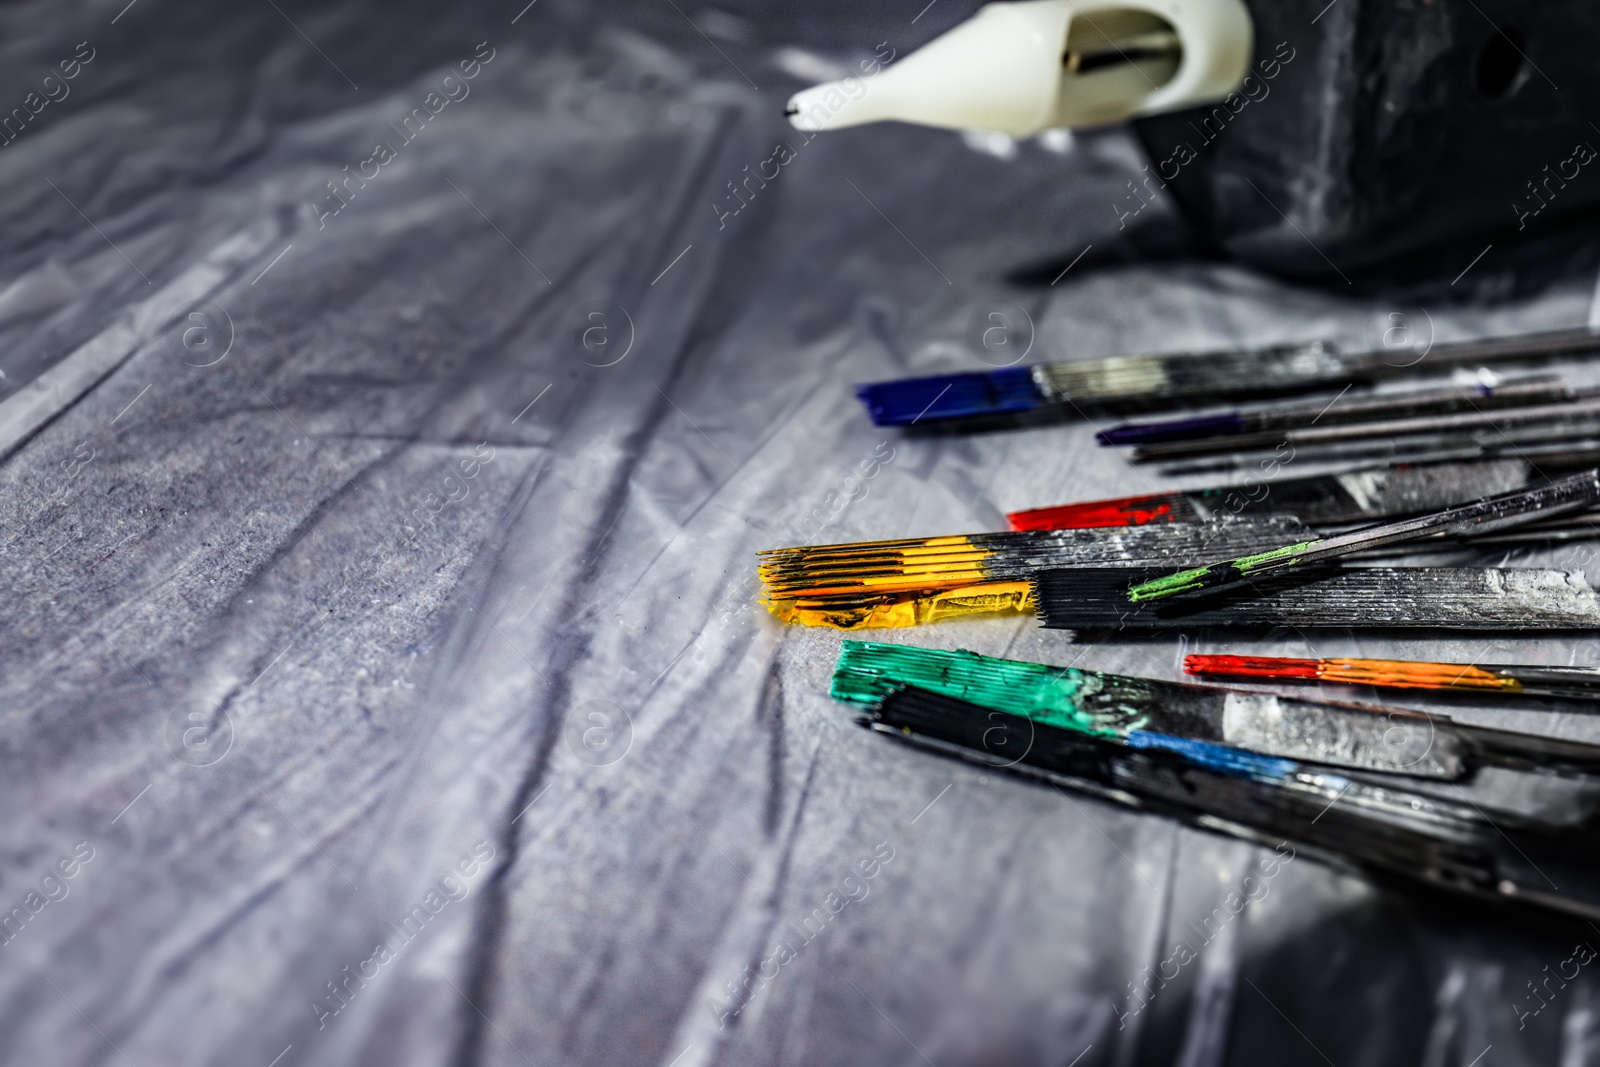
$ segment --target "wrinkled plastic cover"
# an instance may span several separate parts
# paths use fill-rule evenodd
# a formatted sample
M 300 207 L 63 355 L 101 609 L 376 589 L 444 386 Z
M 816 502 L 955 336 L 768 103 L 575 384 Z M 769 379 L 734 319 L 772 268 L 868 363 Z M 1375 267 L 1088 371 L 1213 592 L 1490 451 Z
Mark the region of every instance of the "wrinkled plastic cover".
M 883 125 L 806 140 L 783 124 L 780 104 L 794 89 L 920 45 L 973 7 L 532 4 L 33 3 L 0 7 L 0 105 L 71 87 L 0 151 L 1 500 L 0 791 L 0 1058 L 13 1063 L 312 1064 L 1416 1064 L 1591 1062 L 1597 997 L 1588 971 L 1534 999 L 1526 983 L 1562 971 L 1592 929 L 1488 912 L 929 755 L 860 730 L 826 691 L 838 633 L 782 627 L 756 603 L 754 552 L 781 545 L 1001 528 L 1003 511 L 1184 484 L 1094 447 L 1090 422 L 975 436 L 911 436 L 874 430 L 851 394 L 857 382 L 1029 360 L 1330 337 L 1363 348 L 1402 315 L 1441 338 L 1582 324 L 1592 281 L 1577 277 L 1515 302 L 1407 307 L 1295 289 L 1214 263 L 1115 261 L 1140 159 L 1122 131 L 1024 144 Z M 1081 644 L 1017 617 L 948 624 L 889 638 L 1168 678 L 1196 650 L 1595 663 L 1589 637 L 1443 640 L 1337 635 Z M 1581 737 L 1597 732 L 1582 714 L 1461 709 L 1462 716 Z M 1007 287 L 1006 270 L 1095 248 L 1051 285 Z M 82 41 L 94 52 L 70 81 L 43 81 Z M 981 344 L 994 312 L 1009 316 L 1008 348 Z

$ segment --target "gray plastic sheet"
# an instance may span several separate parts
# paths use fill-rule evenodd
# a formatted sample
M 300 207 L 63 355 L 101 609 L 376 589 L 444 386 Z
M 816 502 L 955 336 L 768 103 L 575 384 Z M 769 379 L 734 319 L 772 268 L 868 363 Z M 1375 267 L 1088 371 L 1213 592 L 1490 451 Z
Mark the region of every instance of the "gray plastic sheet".
M 84 41 L 94 56 L 0 153 L 1 587 L 7 614 L 0 638 L 0 907 L 13 917 L 0 946 L 0 1059 L 53 1064 L 1267 1064 L 1579 1064 L 1595 1062 L 1597 989 L 1590 973 L 1531 992 L 1600 930 L 1480 909 L 939 759 L 860 731 L 826 693 L 838 633 L 782 627 L 755 602 L 754 552 L 783 544 L 1000 528 L 1003 511 L 1179 484 L 1094 447 L 1089 423 L 967 436 L 910 436 L 873 429 L 851 395 L 853 383 L 1000 359 L 968 339 L 995 309 L 1025 309 L 1030 360 L 1326 337 L 1363 347 L 1402 314 L 1442 339 L 1585 323 L 1593 279 L 1577 276 L 1517 297 L 1413 304 L 1293 288 L 1223 264 L 1119 259 L 1118 202 L 1143 161 L 1121 130 L 1023 144 L 887 125 L 805 140 L 781 120 L 792 90 L 918 45 L 973 6 L 504 4 L 35 3 L 0 6 L 0 103 L 20 105 Z M 1024 619 L 981 619 L 889 638 L 1171 678 L 1186 650 L 1309 651 L 1304 637 L 1075 643 Z M 1399 640 L 1329 634 L 1315 651 L 1594 663 L 1590 638 Z M 1585 716 L 1460 707 L 1463 718 L 1593 738 Z M 1009 269 L 1093 250 L 1051 284 L 1007 286 Z M 1569 550 L 1518 561 L 1577 565 Z

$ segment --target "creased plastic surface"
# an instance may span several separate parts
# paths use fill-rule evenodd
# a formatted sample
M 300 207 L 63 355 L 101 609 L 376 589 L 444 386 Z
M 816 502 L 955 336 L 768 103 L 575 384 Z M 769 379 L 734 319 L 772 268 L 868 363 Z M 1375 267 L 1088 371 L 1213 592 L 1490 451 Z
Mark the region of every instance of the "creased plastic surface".
M 0 156 L 0 422 L 41 375 L 87 347 L 103 372 L 6 446 L 1 482 L 0 822 L 0 1060 L 52 1064 L 1212 1064 L 1456 1064 L 1591 1063 L 1597 990 L 1587 970 L 1518 1028 L 1527 987 L 1599 933 L 1458 908 L 1293 859 L 1205 834 L 937 759 L 858 730 L 826 692 L 838 634 L 782 627 L 755 604 L 755 551 L 788 544 L 1004 528 L 1006 510 L 1168 488 L 1094 445 L 1090 423 L 958 438 L 876 432 L 852 394 L 858 382 L 1042 358 L 1331 337 L 1359 346 L 1394 308 L 1303 292 L 1206 264 L 1081 265 L 1032 290 L 996 280 L 1015 264 L 1118 246 L 1118 203 L 1141 162 L 1123 133 L 1094 134 L 1056 153 L 889 126 L 802 141 L 778 112 L 794 88 L 870 61 L 880 41 L 904 54 L 972 9 L 645 5 L 222 5 L 145 1 L 0 8 L 0 103 L 18 106 L 85 39 L 96 55 Z M 1025 620 L 956 622 L 903 634 L 916 642 L 1171 678 L 1190 651 L 1594 662 L 1588 638 L 1484 642 L 1339 638 L 1069 645 Z M 1585 277 L 1500 309 L 1435 309 L 1440 337 L 1583 323 L 1591 286 Z M 1033 322 L 1031 349 L 972 348 L 966 340 L 1018 305 Z M 1593 737 L 1584 716 L 1562 710 L 1532 727 Z M 243 233 L 262 244 L 244 263 L 207 258 Z M 183 278 L 206 290 L 170 310 L 152 298 Z M 469 82 L 443 80 L 482 43 L 492 55 Z M 1476 722 L 1531 719 L 1466 709 Z

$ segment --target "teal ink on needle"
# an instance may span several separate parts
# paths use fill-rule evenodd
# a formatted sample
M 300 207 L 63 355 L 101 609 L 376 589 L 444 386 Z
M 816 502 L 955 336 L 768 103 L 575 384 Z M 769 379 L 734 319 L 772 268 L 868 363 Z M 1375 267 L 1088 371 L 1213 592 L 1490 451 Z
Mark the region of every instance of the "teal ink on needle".
M 1165 750 L 1224 773 L 1273 778 L 1284 760 L 1450 781 L 1465 780 L 1485 765 L 1563 775 L 1600 774 L 1600 746 L 1491 729 L 1395 708 L 1345 705 L 991 657 L 965 650 L 940 650 L 882 642 L 845 641 L 841 647 L 832 679 L 833 698 L 874 709 L 914 691 L 957 702 L 964 707 L 1013 716 L 1041 727 L 1136 748 Z M 1003 736 L 1006 727 L 990 717 L 987 721 Z

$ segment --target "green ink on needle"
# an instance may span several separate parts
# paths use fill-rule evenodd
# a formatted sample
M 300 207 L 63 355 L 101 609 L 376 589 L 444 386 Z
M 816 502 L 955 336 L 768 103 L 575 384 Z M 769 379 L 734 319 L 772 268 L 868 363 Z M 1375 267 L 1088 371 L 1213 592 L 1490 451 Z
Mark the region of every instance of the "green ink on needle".
M 1221 563 L 1187 570 L 1134 585 L 1128 590 L 1128 598 L 1133 604 L 1160 599 L 1246 577 L 1264 565 L 1300 555 L 1319 543 L 1319 540 L 1311 540 Z
M 1208 566 L 1183 571 L 1138 584 L 1129 589 L 1128 596 L 1129 600 L 1135 603 L 1156 599 L 1200 588 L 1203 586 L 1205 577 L 1213 570 Z
M 1310 540 L 1261 553 L 1242 557 L 1232 561 L 1231 565 L 1243 574 L 1247 575 L 1262 564 L 1302 554 L 1320 542 L 1317 540 Z

